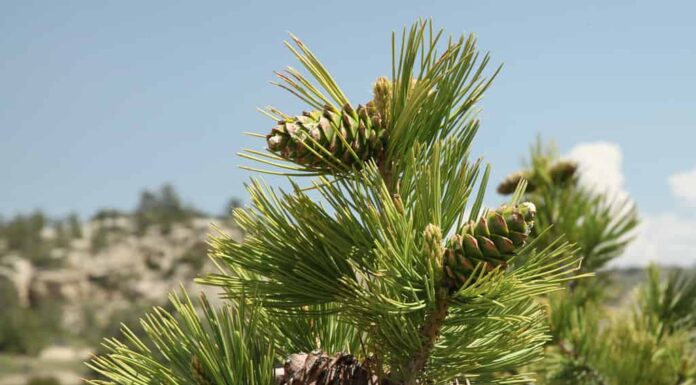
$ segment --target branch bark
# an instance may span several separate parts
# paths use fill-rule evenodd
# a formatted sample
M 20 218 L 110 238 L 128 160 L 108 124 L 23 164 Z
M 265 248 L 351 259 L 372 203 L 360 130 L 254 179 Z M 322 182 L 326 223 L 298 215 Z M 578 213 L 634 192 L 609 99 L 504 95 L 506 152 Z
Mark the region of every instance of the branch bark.
M 413 385 L 417 384 L 418 377 L 425 367 L 430 354 L 438 337 L 443 324 L 448 314 L 448 310 L 450 305 L 450 295 L 444 287 L 438 290 L 435 309 L 431 312 L 427 314 L 425 321 L 421 329 L 421 338 L 422 342 L 421 347 L 413 356 L 407 367 L 406 385 Z

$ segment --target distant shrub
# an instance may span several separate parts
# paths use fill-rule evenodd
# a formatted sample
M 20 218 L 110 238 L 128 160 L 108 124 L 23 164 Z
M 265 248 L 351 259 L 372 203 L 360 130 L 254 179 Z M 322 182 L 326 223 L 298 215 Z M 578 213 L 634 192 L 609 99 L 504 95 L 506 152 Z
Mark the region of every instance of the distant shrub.
M 52 299 L 48 299 L 37 302 L 26 308 L 19 305 L 16 291 L 13 284 L 6 279 L 0 277 L 0 351 L 29 355 L 36 355 L 46 346 L 51 338 L 60 334 L 62 315 L 62 302 Z
M 97 313 L 101 311 L 102 305 L 97 302 L 87 302 L 82 304 L 81 309 L 84 316 L 85 323 L 84 328 L 78 331 L 75 337 L 82 338 L 92 346 L 101 350 L 100 344 L 104 338 L 115 337 L 121 335 L 121 329 L 123 324 L 135 331 L 138 336 L 143 336 L 142 332 L 138 327 L 141 314 L 151 309 L 154 304 L 144 301 L 140 301 L 133 299 L 128 308 L 116 310 L 112 312 L 104 319 L 99 319 Z
M 39 376 L 35 377 L 32 377 L 27 380 L 26 385 L 61 385 L 60 381 L 56 378 L 51 376 Z
M 41 330 L 41 326 L 37 317 L 33 315 L 30 309 L 21 308 L 18 303 L 17 296 L 14 286 L 10 281 L 0 278 L 0 318 L 0 351 L 32 355 L 37 354 L 45 344 L 45 333 Z
M 180 261 L 181 263 L 188 264 L 196 271 L 200 271 L 204 264 L 207 259 L 207 255 L 209 246 L 205 241 L 197 241 L 181 256 Z
M 53 227 L 55 234 L 54 245 L 59 248 L 69 248 L 72 238 L 70 231 L 65 223 L 61 222 L 56 222 Z
M 121 211 L 117 209 L 100 209 L 92 216 L 92 220 L 96 221 L 100 221 L 122 217 L 127 215 L 126 213 Z
M 92 236 L 90 240 L 90 246 L 92 253 L 98 253 L 104 250 L 108 245 L 108 237 L 109 233 L 108 229 L 103 227 L 99 227 Z

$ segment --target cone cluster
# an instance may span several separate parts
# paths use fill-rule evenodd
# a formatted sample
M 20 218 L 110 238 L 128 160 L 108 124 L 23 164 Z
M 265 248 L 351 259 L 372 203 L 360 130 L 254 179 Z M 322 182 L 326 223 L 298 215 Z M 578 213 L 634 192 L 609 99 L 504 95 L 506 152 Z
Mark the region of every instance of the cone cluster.
M 386 144 L 386 132 L 381 116 L 372 102 L 364 106 L 359 106 L 355 110 L 347 103 L 340 111 L 327 105 L 320 111 L 304 112 L 301 116 L 279 121 L 267 136 L 268 149 L 287 160 L 315 169 L 335 169 L 341 165 L 350 167 L 361 161 L 373 159 L 377 161 L 383 156 Z
M 475 271 L 476 267 L 480 262 L 486 271 L 491 271 L 498 267 L 505 268 L 509 259 L 525 244 L 533 225 L 536 212 L 535 206 L 531 203 L 523 203 L 515 206 L 503 206 L 494 211 L 489 211 L 477 222 L 471 222 L 465 226 L 461 234 L 456 234 L 448 240 L 443 261 L 444 277 L 444 284 L 454 291 L 462 287 L 469 279 Z

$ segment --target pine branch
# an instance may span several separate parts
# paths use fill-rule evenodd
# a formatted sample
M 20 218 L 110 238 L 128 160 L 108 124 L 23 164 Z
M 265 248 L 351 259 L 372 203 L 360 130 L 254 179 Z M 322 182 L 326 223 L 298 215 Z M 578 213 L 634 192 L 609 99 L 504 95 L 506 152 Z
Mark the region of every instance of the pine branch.
M 406 366 L 405 384 L 408 385 L 416 384 L 425 366 L 447 316 L 451 300 L 450 291 L 445 287 L 444 274 L 434 273 L 443 269 L 443 255 L 446 252 L 442 244 L 442 234 L 440 228 L 432 224 L 427 226 L 424 232 L 424 243 L 423 247 L 425 256 L 430 263 L 433 270 L 434 279 L 439 285 L 435 293 L 434 308 L 427 313 L 423 324 L 419 332 L 421 340 L 421 344 L 419 349 L 415 351 L 411 359 Z
M 479 126 L 475 108 L 497 71 L 487 78 L 483 73 L 490 59 L 479 55 L 473 35 L 464 36 L 441 43 L 442 31 L 433 31 L 432 22 L 420 21 L 404 31 L 398 47 L 394 36 L 391 79 L 381 78 L 375 83 L 373 99 L 363 106 L 351 104 L 328 71 L 305 45 L 293 36 L 294 45 L 287 44 L 310 76 L 290 68 L 279 76 L 279 86 L 305 102 L 312 110 L 290 115 L 269 107 L 267 115 L 278 121 L 266 138 L 268 154 L 250 149 L 243 157 L 282 170 L 271 173 L 292 176 L 315 176 L 309 189 L 291 179 L 291 190 L 274 189 L 255 179 L 247 185 L 251 205 L 234 210 L 235 221 L 246 235 L 241 243 L 223 234 L 212 239 L 211 256 L 221 271 L 197 281 L 220 287 L 240 312 L 225 308 L 219 314 L 207 308 L 201 321 L 191 306 L 174 303 L 182 320 L 157 310 L 144 324 L 154 348 L 129 335 L 130 346 L 113 341 L 111 355 L 97 359 L 93 365 L 118 383 L 243 383 L 252 385 L 277 381 L 283 384 L 415 385 L 466 382 L 507 383 L 527 379 L 527 374 L 507 376 L 500 374 L 538 359 L 549 337 L 542 307 L 532 299 L 557 290 L 576 273 L 579 263 L 570 245 L 553 240 L 527 242 L 535 217 L 534 205 L 520 202 L 524 181 L 509 204 L 491 212 L 482 209 L 490 167 L 481 169 L 481 160 L 470 161 L 471 144 Z M 282 371 L 270 368 L 279 355 L 290 358 Z M 152 351 L 162 351 L 164 359 L 156 359 Z M 246 314 L 246 309 L 253 309 L 256 319 Z
M 122 330 L 126 343 L 115 339 L 105 340 L 103 345 L 107 350 L 107 354 L 93 358 L 87 365 L 109 380 L 88 380 L 93 385 L 121 384 L 125 385 L 174 384 L 188 385 L 231 384 L 267 385 L 273 382 L 273 367 L 275 355 L 271 340 L 272 334 L 268 328 L 264 327 L 263 314 L 243 302 L 236 303 L 234 311 L 229 305 L 214 310 L 203 295 L 200 301 L 201 315 L 182 287 L 182 296 L 171 294 L 170 299 L 175 311 L 171 314 L 161 308 L 156 308 L 140 322 L 144 337 L 124 326 Z
M 679 330 L 689 330 L 696 326 L 696 274 L 680 271 L 671 272 L 663 281 L 659 267 L 655 265 L 651 265 L 647 272 L 648 283 L 642 287 L 639 293 L 640 316 L 647 327 L 651 328 L 659 340 L 666 335 L 672 334 Z

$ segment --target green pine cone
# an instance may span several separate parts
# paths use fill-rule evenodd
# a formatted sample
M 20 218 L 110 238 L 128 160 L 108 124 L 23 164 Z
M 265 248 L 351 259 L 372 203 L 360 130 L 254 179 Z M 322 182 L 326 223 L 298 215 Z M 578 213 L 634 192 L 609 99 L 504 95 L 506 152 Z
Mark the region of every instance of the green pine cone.
M 490 211 L 480 218 L 478 222 L 471 222 L 465 226 L 462 233 L 454 235 L 448 240 L 443 260 L 444 278 L 444 285 L 455 291 L 462 287 L 471 276 L 478 264 L 482 263 L 485 270 L 490 271 L 498 267 L 505 268 L 509 259 L 525 244 L 533 225 L 536 212 L 535 206 L 528 202 L 513 206 L 502 206 L 494 211 Z
M 280 121 L 267 136 L 267 144 L 269 150 L 288 160 L 315 170 L 334 170 L 342 165 L 352 167 L 356 162 L 356 156 L 363 162 L 374 158 L 377 162 L 384 154 L 386 142 L 386 131 L 381 117 L 371 102 L 366 106 L 358 106 L 357 110 L 346 104 L 340 111 L 330 106 L 325 106 L 322 111 L 305 112 L 303 115 Z

